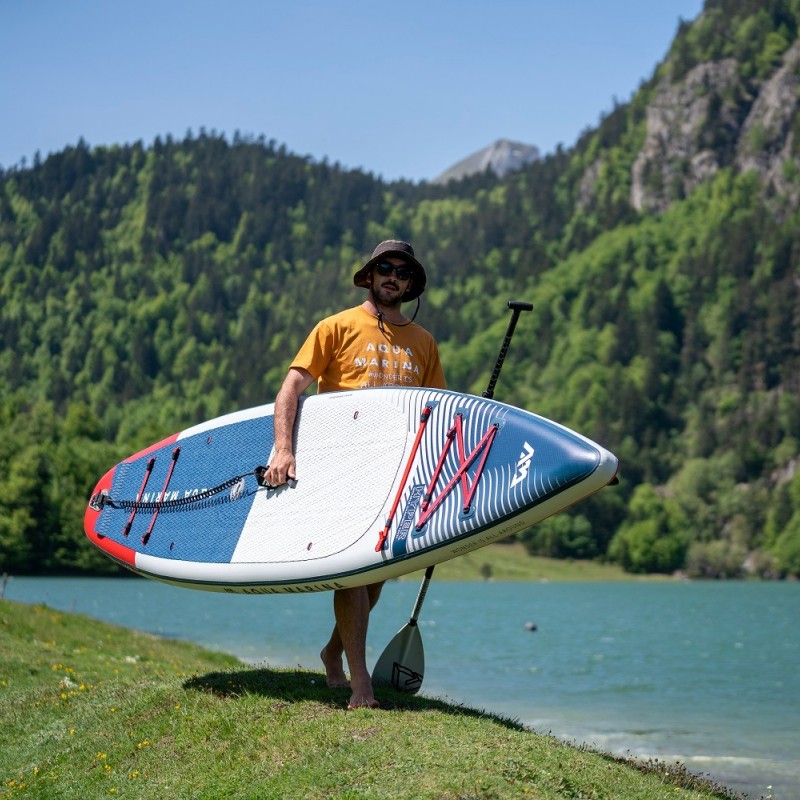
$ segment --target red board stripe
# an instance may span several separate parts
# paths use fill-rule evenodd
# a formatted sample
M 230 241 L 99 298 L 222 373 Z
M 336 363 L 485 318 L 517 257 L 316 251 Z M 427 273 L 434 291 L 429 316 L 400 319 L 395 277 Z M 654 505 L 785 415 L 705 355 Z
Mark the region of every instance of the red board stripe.
M 88 505 L 84 517 L 84 529 L 87 536 L 94 545 L 106 552 L 109 556 L 126 565 L 135 566 L 136 551 L 117 543 L 107 538 L 98 535 L 95 527 L 101 512 L 94 510 Z M 95 488 L 93 495 L 103 491 L 110 491 L 116 466 L 102 477 Z
M 96 524 L 101 513 L 87 506 L 84 518 L 84 529 L 87 536 L 93 544 L 104 551 L 111 557 L 121 563 L 135 567 L 136 552 L 129 547 L 99 535 L 96 530 Z M 172 445 L 181 434 L 177 433 L 125 459 L 122 463 L 128 463 L 143 457 L 160 448 Z M 114 467 L 101 478 L 96 486 L 93 495 L 103 491 L 110 492 L 116 467 Z
M 128 463 L 145 456 L 161 448 L 174 444 L 180 435 L 180 433 L 176 433 L 155 444 L 154 444 L 139 452 L 125 459 L 122 463 Z

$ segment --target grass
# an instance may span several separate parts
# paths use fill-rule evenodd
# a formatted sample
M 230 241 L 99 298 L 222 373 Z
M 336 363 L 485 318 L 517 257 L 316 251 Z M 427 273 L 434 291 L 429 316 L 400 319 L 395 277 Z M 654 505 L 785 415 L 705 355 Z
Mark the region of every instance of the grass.
M 425 697 L 413 697 L 386 690 L 379 693 L 382 709 L 345 712 L 348 690 L 329 690 L 320 672 L 252 667 L 188 643 L 157 638 L 45 607 L 0 601 L 0 798 L 310 798 L 426 798 L 503 800 L 507 798 L 733 798 L 737 795 L 678 768 L 655 762 L 638 764 L 563 743 L 548 735 L 536 734 L 509 719 Z
M 560 560 L 529 556 L 521 543 L 490 545 L 438 565 L 435 572 L 437 580 L 470 581 L 474 580 L 527 581 L 615 581 L 666 580 L 665 576 L 638 576 L 627 573 L 619 566 L 590 561 Z M 402 576 L 401 580 L 421 580 L 424 570 Z

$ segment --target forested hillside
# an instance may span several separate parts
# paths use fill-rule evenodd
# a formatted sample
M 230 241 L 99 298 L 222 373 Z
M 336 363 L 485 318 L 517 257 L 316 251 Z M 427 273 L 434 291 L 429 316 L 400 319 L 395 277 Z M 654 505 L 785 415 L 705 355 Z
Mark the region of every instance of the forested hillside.
M 565 423 L 606 445 L 621 458 L 621 483 L 522 535 L 532 552 L 551 556 L 612 559 L 632 571 L 686 571 L 693 576 L 800 575 L 800 120 L 800 0 L 708 0 L 699 19 L 681 25 L 667 59 L 627 104 L 619 104 L 577 142 L 501 180 L 488 173 L 443 186 L 384 182 L 371 175 L 296 156 L 274 142 L 205 133 L 120 146 L 89 148 L 84 142 L 0 175 L 0 569 L 9 571 L 110 570 L 114 567 L 84 542 L 81 516 L 95 479 L 119 458 L 189 423 L 273 399 L 290 358 L 317 317 L 362 300 L 351 276 L 380 239 L 408 238 L 428 268 L 429 280 L 418 319 L 438 337 L 450 387 L 479 393 L 484 388 L 507 323 L 506 300 L 529 299 L 536 309 L 521 321 L 495 396 Z

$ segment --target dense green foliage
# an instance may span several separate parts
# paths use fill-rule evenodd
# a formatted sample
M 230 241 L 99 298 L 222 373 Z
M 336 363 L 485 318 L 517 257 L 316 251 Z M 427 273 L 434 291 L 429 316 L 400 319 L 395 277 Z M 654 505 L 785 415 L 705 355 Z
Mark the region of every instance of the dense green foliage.
M 765 78 L 778 63 L 781 55 L 797 37 L 800 6 L 796 0 L 707 0 L 702 17 L 694 24 L 684 23 L 668 62 L 676 77 L 682 75 L 698 63 L 733 57 L 738 63 L 740 75 L 749 81 Z
M 627 104 L 619 105 L 576 144 L 500 181 L 487 173 L 444 187 L 383 182 L 368 174 L 295 156 L 273 143 L 207 134 L 92 150 L 84 143 L 0 174 L 0 412 L 4 433 L 0 447 L 0 570 L 113 569 L 82 537 L 81 512 L 95 480 L 117 459 L 187 424 L 273 398 L 292 355 L 317 317 L 362 300 L 351 276 L 378 241 L 394 236 L 411 240 L 430 272 L 418 320 L 437 335 L 450 387 L 481 393 L 507 323 L 506 299 L 529 299 L 536 310 L 523 318 L 495 396 L 561 421 L 606 445 L 622 459 L 621 484 L 523 534 L 531 553 L 559 557 L 612 559 L 632 572 L 688 570 L 692 575 L 800 575 L 800 245 L 797 201 L 769 196 L 756 172 L 740 174 L 730 165 L 660 214 L 638 214 L 630 204 L 631 168 L 641 141 L 655 77 Z M 710 0 L 696 23 L 682 25 L 662 70 L 682 73 L 706 58 L 734 57 L 751 83 L 768 75 L 798 33 L 799 0 L 748 3 Z M 598 163 L 590 199 L 583 190 L 587 170 Z M 784 172 L 798 184 L 797 147 Z

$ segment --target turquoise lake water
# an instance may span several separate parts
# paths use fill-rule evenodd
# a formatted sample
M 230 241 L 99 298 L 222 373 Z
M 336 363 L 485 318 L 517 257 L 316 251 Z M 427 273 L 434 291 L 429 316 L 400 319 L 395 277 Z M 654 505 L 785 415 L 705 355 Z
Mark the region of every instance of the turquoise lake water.
M 741 792 L 783 800 L 800 797 L 800 584 L 723 582 L 615 583 L 437 583 L 434 577 L 419 620 L 427 662 L 422 693 L 511 716 L 536 730 L 616 754 L 675 761 Z M 225 595 L 178 588 L 139 579 L 13 578 L 6 587 L 6 599 L 84 613 L 110 622 L 227 651 L 248 662 L 321 669 L 317 654 L 331 630 L 331 594 L 260 596 Z M 389 582 L 369 624 L 368 659 L 373 664 L 391 637 L 408 619 L 419 584 L 412 582 Z

